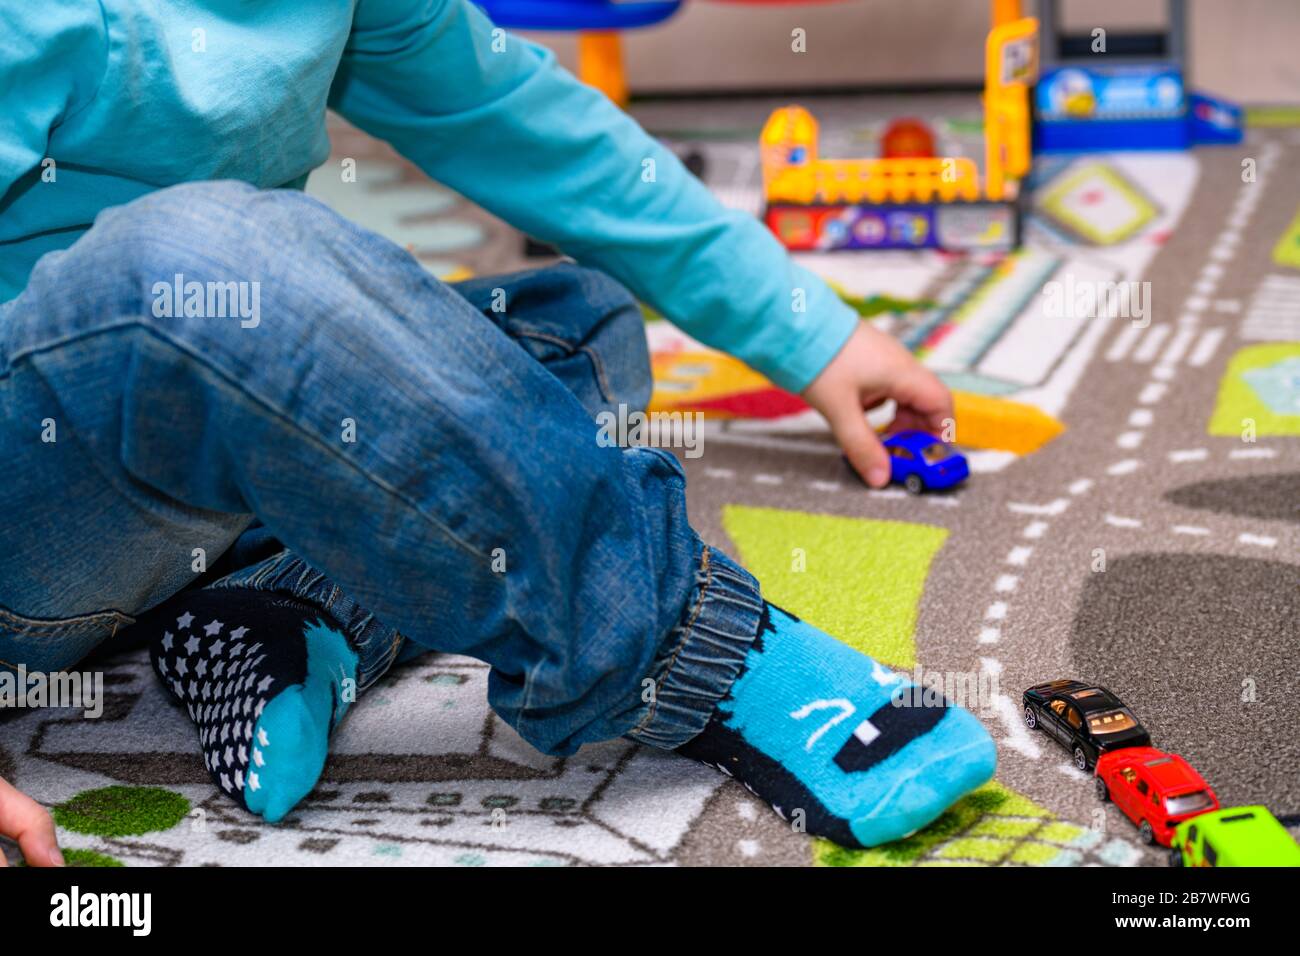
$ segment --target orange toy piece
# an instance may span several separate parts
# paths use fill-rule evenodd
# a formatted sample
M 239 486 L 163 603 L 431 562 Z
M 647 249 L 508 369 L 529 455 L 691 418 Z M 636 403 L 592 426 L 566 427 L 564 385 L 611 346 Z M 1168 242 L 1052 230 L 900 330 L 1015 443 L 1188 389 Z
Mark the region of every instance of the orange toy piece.
M 888 125 L 881 138 L 881 157 L 887 159 L 933 158 L 936 154 L 935 138 L 928 126 L 919 119 L 911 118 L 900 118 L 893 121 Z

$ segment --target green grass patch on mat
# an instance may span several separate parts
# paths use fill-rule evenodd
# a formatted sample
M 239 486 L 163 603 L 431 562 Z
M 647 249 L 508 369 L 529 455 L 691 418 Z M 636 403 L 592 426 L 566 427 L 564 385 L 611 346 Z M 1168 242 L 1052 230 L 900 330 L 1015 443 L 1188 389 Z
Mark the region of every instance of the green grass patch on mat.
M 1253 345 L 1240 349 L 1231 359 L 1220 383 L 1216 405 L 1208 427 L 1209 435 L 1242 437 L 1248 421 L 1252 422 L 1256 436 L 1300 435 L 1300 413 L 1291 413 L 1288 409 L 1300 408 L 1300 342 Z
M 1300 211 L 1292 221 L 1279 239 L 1272 252 L 1272 258 L 1275 263 L 1281 266 L 1300 269 Z
M 1027 798 L 995 782 L 990 782 L 966 796 L 928 826 L 907 838 L 870 849 L 846 849 L 821 839 L 814 841 L 814 864 L 826 866 L 996 865 L 1005 862 L 1044 865 L 1061 854 L 1063 847 L 1056 844 L 1068 844 L 1085 834 L 1084 828 L 1056 820 L 1051 813 Z
M 782 509 L 729 505 L 723 509 L 723 525 L 748 570 L 758 578 L 766 598 L 857 649 L 893 667 L 912 669 L 916 663 L 914 634 L 918 605 L 931 562 L 948 535 L 947 529 L 913 523 L 822 515 Z
M 861 318 L 869 319 L 885 313 L 900 315 L 915 311 L 930 310 L 937 304 L 930 300 L 916 300 L 904 299 L 882 294 L 863 296 L 855 295 L 833 285 L 838 297 L 855 310 Z
M 122 862 L 106 854 L 93 850 L 72 848 L 63 851 L 65 862 L 69 867 L 93 867 L 112 868 L 125 866 Z
M 1300 126 L 1300 106 L 1280 105 L 1282 106 L 1268 106 L 1246 107 L 1245 112 L 1245 122 L 1248 127 L 1279 127 Z
M 94 850 L 74 848 L 62 848 L 61 852 L 66 866 L 73 867 L 115 868 L 126 866 L 122 862 L 106 854 Z M 17 865 L 21 867 L 27 866 L 26 861 L 19 861 Z
M 112 786 L 82 792 L 52 809 L 52 814 L 57 825 L 73 832 L 108 837 L 132 836 L 167 830 L 175 826 L 189 814 L 191 804 L 184 796 L 166 789 L 155 787 Z

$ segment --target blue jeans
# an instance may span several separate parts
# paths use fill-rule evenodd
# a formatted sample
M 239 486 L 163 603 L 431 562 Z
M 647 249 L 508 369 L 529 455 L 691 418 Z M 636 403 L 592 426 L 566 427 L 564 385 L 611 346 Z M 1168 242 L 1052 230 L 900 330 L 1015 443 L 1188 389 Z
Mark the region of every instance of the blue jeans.
M 662 449 L 609 447 L 597 440 L 596 410 L 646 401 L 649 384 L 639 312 L 625 291 L 600 274 L 570 266 L 449 286 L 431 277 L 405 252 L 299 193 L 224 182 L 175 186 L 105 212 L 74 247 L 42 258 L 20 297 L 0 306 L 0 518 L 0 663 L 42 671 L 68 667 L 119 633 L 136 616 L 184 588 L 256 522 L 288 550 L 236 571 L 234 581 L 295 589 L 329 605 L 358 643 L 365 678 L 372 681 L 394 658 L 399 634 L 423 647 L 474 656 L 490 664 L 489 702 L 525 739 L 544 752 L 567 755 L 584 743 L 625 735 L 663 748 L 679 745 L 698 733 L 735 678 L 757 627 L 762 601 L 752 578 L 720 552 L 705 547 L 687 522 L 681 466 Z

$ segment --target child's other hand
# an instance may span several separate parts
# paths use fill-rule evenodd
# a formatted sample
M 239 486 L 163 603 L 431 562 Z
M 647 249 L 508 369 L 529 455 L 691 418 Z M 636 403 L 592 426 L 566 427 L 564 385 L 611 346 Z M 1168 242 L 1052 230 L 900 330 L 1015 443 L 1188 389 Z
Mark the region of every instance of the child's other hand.
M 0 778 L 0 834 L 14 840 L 19 844 L 28 865 L 35 867 L 64 866 L 64 861 L 57 845 L 54 824 L 48 812 L 36 802 Z M 3 855 L 0 855 L 0 868 L 8 865 Z
M 954 413 L 950 391 L 934 374 L 922 367 L 895 338 L 863 322 L 822 372 L 804 391 L 802 396 L 828 420 L 835 437 L 854 469 L 871 487 L 882 487 L 890 482 L 890 459 L 875 431 L 868 424 L 863 412 L 893 398 L 897 407 L 889 431 L 917 429 L 939 434 Z

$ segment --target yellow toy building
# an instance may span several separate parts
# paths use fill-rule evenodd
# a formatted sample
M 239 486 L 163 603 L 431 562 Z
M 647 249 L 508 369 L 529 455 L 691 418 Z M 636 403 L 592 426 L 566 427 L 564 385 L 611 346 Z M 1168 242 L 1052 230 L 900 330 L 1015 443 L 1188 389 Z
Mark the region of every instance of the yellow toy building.
M 803 107 L 789 106 L 774 110 L 761 132 L 760 143 L 767 225 L 791 249 L 938 248 L 953 251 L 1014 248 L 1020 242 L 1020 184 L 1031 166 L 1029 93 L 1037 68 L 1037 20 L 1020 17 L 1019 0 L 993 0 L 993 25 L 986 42 L 984 105 L 984 180 L 970 157 L 921 157 L 858 159 L 822 159 L 818 153 L 818 121 Z

